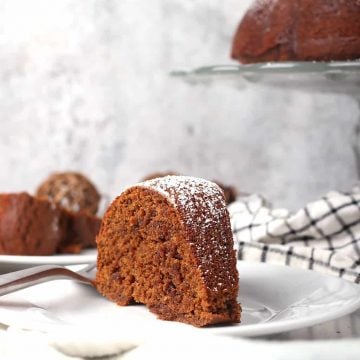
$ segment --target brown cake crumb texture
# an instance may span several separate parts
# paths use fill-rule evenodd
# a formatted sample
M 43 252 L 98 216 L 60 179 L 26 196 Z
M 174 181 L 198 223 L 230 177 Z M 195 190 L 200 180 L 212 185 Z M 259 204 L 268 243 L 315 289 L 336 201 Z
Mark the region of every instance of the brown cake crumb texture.
M 83 212 L 73 213 L 63 209 L 56 204 L 45 199 L 34 197 L 24 192 L 18 193 L 0 194 L 0 254 L 15 255 L 52 255 L 55 253 L 79 253 L 83 248 L 96 246 L 95 239 L 100 227 L 101 219 Z
M 314 61 L 353 60 L 360 59 L 360 0 L 257 0 L 244 16 L 235 34 L 232 47 L 232 58 L 243 63 L 252 63 L 274 61 Z
M 220 323 L 240 322 L 240 306 L 237 301 L 238 289 L 238 275 L 229 218 L 221 189 L 215 184 L 202 179 L 180 176 L 168 176 L 147 181 L 128 189 L 115 199 L 106 212 L 97 240 L 98 250 L 98 268 L 96 282 L 99 292 L 120 305 L 127 305 L 134 302 L 144 304 L 161 319 L 179 321 L 198 326 Z
M 40 185 L 36 193 L 37 197 L 43 197 L 58 204 L 63 208 L 69 211 L 74 212 L 84 211 L 90 214 L 95 215 L 98 209 L 100 199 L 100 195 L 94 184 L 85 176 L 77 172 L 64 172 L 62 173 L 53 173 Z

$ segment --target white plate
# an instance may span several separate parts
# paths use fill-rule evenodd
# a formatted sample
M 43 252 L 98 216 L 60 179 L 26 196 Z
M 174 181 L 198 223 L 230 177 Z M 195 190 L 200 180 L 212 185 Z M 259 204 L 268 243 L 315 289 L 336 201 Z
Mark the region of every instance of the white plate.
M 214 82 L 218 83 L 224 81 L 232 84 L 237 88 L 241 89 L 250 84 L 255 84 L 285 88 L 290 88 L 308 91 L 325 92 L 347 94 L 358 96 L 360 87 L 360 61 L 352 61 L 340 62 L 281 62 L 263 63 L 243 65 L 239 64 L 215 65 L 206 66 L 188 70 L 178 70 L 171 72 L 172 76 L 181 78 L 191 84 L 208 84 Z
M 203 328 L 198 331 L 227 335 L 256 336 L 277 333 L 314 325 L 334 319 L 355 311 L 360 305 L 360 286 L 334 277 L 326 276 L 316 272 L 279 266 L 257 263 L 239 262 L 238 266 L 240 273 L 240 295 L 239 299 L 243 307 L 242 320 L 241 324 Z M 92 328 L 95 323 L 98 330 L 108 328 L 114 331 L 133 332 L 141 337 L 151 336 L 155 333 L 167 332 L 173 329 L 195 329 L 191 326 L 175 322 L 157 320 L 155 315 L 149 312 L 145 306 L 139 305 L 120 307 L 99 295 L 94 289 L 65 280 L 60 280 L 30 288 L 17 293 L 4 296 L 4 305 L 0 309 L 0 318 L 15 321 L 18 326 L 20 321 L 25 322 L 29 328 L 36 325 L 38 329 L 43 330 L 55 321 L 59 325 L 83 326 Z M 15 310 L 16 316 L 12 317 L 7 313 L 7 306 L 12 303 L 16 304 Z M 22 305 L 24 310 L 20 318 L 17 314 Z M 20 299 L 25 301 L 23 306 Z
M 360 308 L 360 285 L 351 283 L 344 280 L 313 271 L 259 263 L 237 262 L 240 275 L 240 299 L 243 309 L 241 324 L 233 326 L 223 326 L 206 329 L 212 332 L 221 334 L 253 336 L 277 333 L 311 326 L 335 319 L 350 313 Z
M 0 255 L 0 273 L 11 271 L 15 271 L 33 266 L 42 265 L 66 265 L 83 264 L 88 263 L 95 262 L 97 254 L 96 249 L 84 249 L 81 253 L 77 254 L 62 254 L 47 256 L 31 256 L 9 255 Z

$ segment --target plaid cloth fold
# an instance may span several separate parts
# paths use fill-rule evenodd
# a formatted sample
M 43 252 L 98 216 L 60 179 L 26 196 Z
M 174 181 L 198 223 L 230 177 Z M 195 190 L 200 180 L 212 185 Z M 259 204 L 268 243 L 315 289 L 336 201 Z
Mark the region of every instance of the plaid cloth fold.
M 357 185 L 350 193 L 334 191 L 316 201 L 310 203 L 295 213 L 292 213 L 285 209 L 272 209 L 271 205 L 259 195 L 255 194 L 238 198 L 236 202 L 229 205 L 229 211 L 235 243 L 239 260 L 256 261 L 292 266 L 321 272 L 341 277 L 356 283 L 360 283 L 360 189 Z

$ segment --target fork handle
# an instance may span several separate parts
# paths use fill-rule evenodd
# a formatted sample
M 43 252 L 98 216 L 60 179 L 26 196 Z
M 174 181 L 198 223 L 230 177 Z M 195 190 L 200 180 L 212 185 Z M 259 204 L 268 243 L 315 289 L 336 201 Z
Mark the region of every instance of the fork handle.
M 45 282 L 53 280 L 62 279 L 67 279 L 71 278 L 79 282 L 87 284 L 93 285 L 92 281 L 84 276 L 60 266 L 42 265 L 22 270 L 1 275 L 0 278 L 0 296 L 29 287 L 35 285 Z

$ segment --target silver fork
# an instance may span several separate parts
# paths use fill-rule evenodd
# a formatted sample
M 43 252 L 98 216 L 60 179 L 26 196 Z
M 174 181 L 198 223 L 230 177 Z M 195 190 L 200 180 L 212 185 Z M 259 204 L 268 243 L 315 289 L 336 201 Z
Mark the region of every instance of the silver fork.
M 91 272 L 96 268 L 96 263 L 91 263 L 83 269 L 77 272 L 61 266 L 45 265 L 38 266 L 18 271 L 0 275 L 0 296 L 19 290 L 48 281 L 60 279 L 72 279 L 82 283 L 94 286 L 94 280 L 91 276 Z

